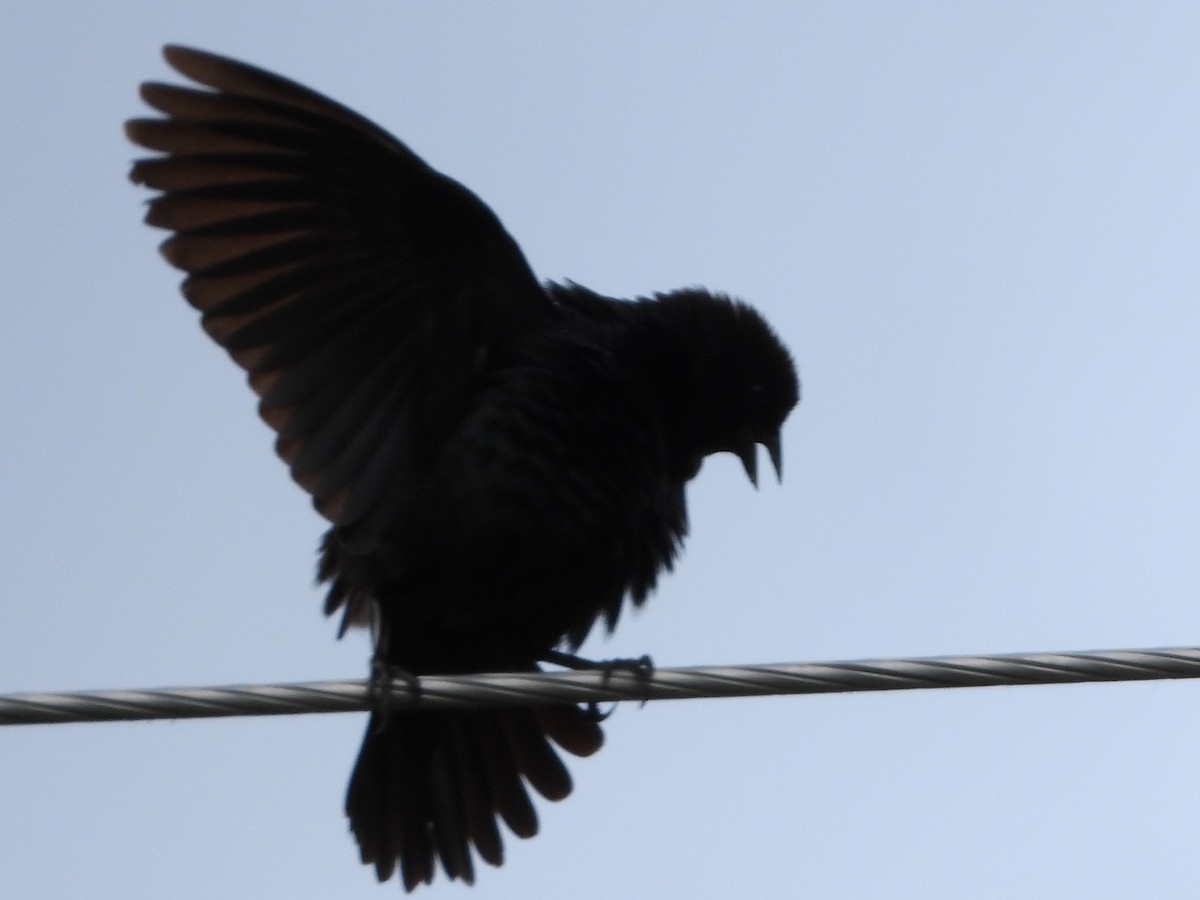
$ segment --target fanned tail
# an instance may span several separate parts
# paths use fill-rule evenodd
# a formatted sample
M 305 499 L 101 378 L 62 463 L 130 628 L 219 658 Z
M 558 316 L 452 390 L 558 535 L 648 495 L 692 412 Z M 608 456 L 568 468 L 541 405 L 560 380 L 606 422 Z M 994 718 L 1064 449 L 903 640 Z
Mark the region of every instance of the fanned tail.
M 398 868 L 406 892 L 433 880 L 438 861 L 449 879 L 474 883 L 474 853 L 493 867 L 503 863 L 503 843 L 498 825 L 501 820 L 517 837 L 530 838 L 538 832 L 538 820 L 526 785 L 549 801 L 564 799 L 572 789 L 571 778 L 554 745 L 576 756 L 589 756 L 603 745 L 603 733 L 592 714 L 571 706 L 493 710 L 392 712 L 384 719 L 373 713 L 349 785 L 345 808 L 364 863 L 373 864 L 380 882 L 388 880 Z

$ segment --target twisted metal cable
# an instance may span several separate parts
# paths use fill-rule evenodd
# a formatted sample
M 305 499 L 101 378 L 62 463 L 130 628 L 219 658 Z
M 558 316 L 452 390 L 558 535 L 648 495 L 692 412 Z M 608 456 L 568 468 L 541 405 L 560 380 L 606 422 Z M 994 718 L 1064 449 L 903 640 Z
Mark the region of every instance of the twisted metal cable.
M 1200 646 L 1162 649 L 885 659 L 836 662 L 651 669 L 619 664 L 605 668 L 543 673 L 505 673 L 419 677 L 411 686 L 400 679 L 392 683 L 386 702 L 394 709 L 473 708 L 495 706 L 682 699 L 993 686 L 1199 678 Z M 8 725 L 362 711 L 375 705 L 369 682 L 358 680 L 269 685 L 0 695 L 0 725 Z

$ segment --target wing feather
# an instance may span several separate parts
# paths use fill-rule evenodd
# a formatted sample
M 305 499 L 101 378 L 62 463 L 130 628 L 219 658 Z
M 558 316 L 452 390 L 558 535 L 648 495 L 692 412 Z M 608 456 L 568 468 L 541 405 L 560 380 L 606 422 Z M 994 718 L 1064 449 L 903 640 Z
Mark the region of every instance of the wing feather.
M 394 504 L 415 491 L 422 472 L 467 418 L 491 366 L 523 335 L 551 323 L 557 311 L 495 215 L 470 191 L 427 166 L 400 141 L 347 107 L 280 76 L 220 56 L 182 47 L 165 48 L 167 62 L 199 87 L 145 83 L 140 96 L 162 117 L 134 119 L 125 126 L 131 141 L 160 154 L 134 163 L 131 178 L 155 191 L 145 221 L 173 233 L 161 246 L 167 261 L 188 274 L 181 289 L 208 333 L 247 372 L 265 421 L 278 433 L 276 449 L 322 514 L 363 542 L 375 541 L 402 507 Z

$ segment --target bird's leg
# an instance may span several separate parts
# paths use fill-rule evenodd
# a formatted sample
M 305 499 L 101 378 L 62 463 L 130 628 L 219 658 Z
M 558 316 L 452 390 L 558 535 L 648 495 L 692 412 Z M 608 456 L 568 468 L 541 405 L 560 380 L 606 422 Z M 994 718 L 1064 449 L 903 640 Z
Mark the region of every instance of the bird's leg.
M 398 681 L 404 683 L 413 699 L 420 696 L 421 688 L 418 676 L 401 667 L 388 663 L 375 655 L 371 663 L 371 673 L 368 683 L 368 694 L 373 712 L 376 716 L 376 731 L 381 731 L 387 724 L 392 712 L 391 694 L 394 683 Z
M 419 697 L 421 689 L 418 677 L 411 672 L 387 661 L 385 655 L 389 643 L 388 638 L 390 632 L 389 623 L 373 624 L 374 643 L 375 647 L 371 662 L 371 672 L 368 684 L 368 694 L 373 712 L 376 716 L 376 731 L 380 731 L 387 725 L 392 709 L 390 701 L 392 687 L 395 681 L 403 681 L 412 697 Z
M 641 685 L 647 685 L 655 669 L 651 656 L 644 654 L 638 658 L 619 658 L 607 660 L 589 660 L 570 653 L 554 650 L 545 653 L 542 661 L 565 668 L 578 671 L 597 670 L 604 672 L 606 682 L 611 674 L 617 671 L 629 672 Z M 601 712 L 595 700 L 587 703 L 588 712 L 596 722 L 602 722 L 609 718 L 616 709 L 616 705 L 606 712 Z M 645 706 L 648 698 L 642 698 L 640 706 Z
M 618 658 L 607 660 L 590 660 L 567 652 L 552 650 L 543 655 L 542 661 L 565 668 L 575 670 L 600 670 L 610 673 L 616 671 L 627 671 L 638 677 L 647 677 L 653 673 L 655 668 L 651 657 L 647 653 L 637 658 Z

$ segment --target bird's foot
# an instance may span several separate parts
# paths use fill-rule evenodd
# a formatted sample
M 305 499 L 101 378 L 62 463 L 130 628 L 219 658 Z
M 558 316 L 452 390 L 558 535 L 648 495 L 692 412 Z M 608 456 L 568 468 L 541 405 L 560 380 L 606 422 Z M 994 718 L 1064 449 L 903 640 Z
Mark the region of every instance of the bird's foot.
M 371 673 L 368 683 L 368 693 L 372 710 L 376 717 L 376 730 L 382 730 L 387 724 L 392 711 L 391 696 L 393 686 L 396 681 L 404 683 L 413 698 L 420 696 L 421 690 L 419 678 L 407 670 L 376 658 L 371 662 Z
M 573 654 L 560 651 L 550 651 L 543 656 L 544 662 L 574 670 L 597 670 L 607 672 L 626 671 L 638 678 L 647 678 L 654 673 L 654 662 L 648 654 L 637 658 L 616 658 L 608 660 L 591 660 Z
M 589 660 L 570 653 L 558 651 L 549 651 L 543 658 L 544 662 L 578 671 L 600 671 L 604 673 L 606 681 L 613 672 L 628 672 L 642 685 L 647 685 L 656 668 L 651 658 L 647 653 L 637 658 L 619 658 L 607 660 Z M 601 711 L 598 704 L 594 701 L 587 703 L 587 710 L 596 722 L 603 722 L 612 715 L 616 708 L 616 704 L 606 711 Z M 648 698 L 642 698 L 640 706 L 645 706 Z

